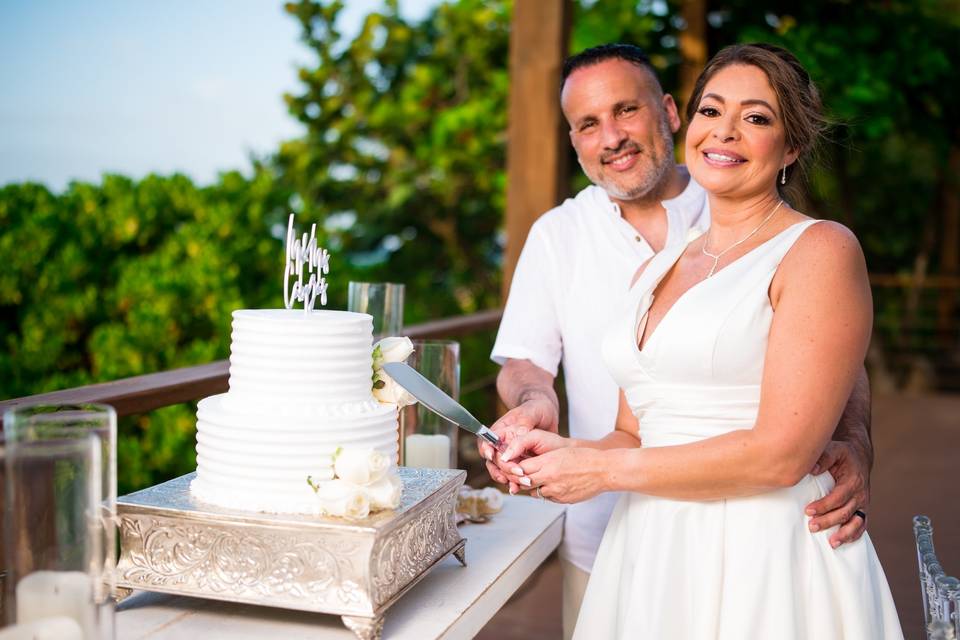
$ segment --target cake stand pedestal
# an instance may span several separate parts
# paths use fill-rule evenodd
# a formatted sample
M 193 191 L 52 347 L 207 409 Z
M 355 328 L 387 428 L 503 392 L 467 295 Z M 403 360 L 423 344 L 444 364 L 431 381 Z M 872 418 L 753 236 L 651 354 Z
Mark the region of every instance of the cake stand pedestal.
M 465 539 L 461 537 L 455 523 L 456 500 L 466 474 L 459 470 L 399 468 L 403 489 L 400 507 L 357 521 L 315 516 L 240 512 L 204 503 L 192 497 L 189 488 L 193 473 L 117 499 L 121 546 L 116 578 L 122 600 L 135 589 L 339 615 L 346 626 L 363 640 L 379 639 L 387 609 L 450 553 L 465 565 Z

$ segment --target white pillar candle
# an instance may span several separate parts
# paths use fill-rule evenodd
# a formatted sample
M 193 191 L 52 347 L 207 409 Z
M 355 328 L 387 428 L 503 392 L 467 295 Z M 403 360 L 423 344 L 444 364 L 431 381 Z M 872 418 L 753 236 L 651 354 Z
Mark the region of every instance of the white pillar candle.
M 86 573 L 78 571 L 37 571 L 27 575 L 18 582 L 16 590 L 17 623 L 22 624 L 62 616 L 68 617 L 74 620 L 88 640 L 94 640 L 96 632 L 96 609 L 93 599 L 91 579 Z
M 406 437 L 405 442 L 405 466 L 423 468 L 438 468 L 445 469 L 450 467 L 450 440 L 448 436 L 441 434 L 434 435 L 418 434 L 413 434 Z
M 83 631 L 78 623 L 72 618 L 64 616 L 56 616 L 21 624 L 16 624 L 0 630 L 0 640 L 84 640 Z

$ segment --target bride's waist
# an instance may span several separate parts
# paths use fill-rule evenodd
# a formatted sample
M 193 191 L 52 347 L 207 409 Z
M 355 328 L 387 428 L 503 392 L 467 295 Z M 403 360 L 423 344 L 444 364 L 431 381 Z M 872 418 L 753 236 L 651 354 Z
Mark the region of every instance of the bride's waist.
M 692 513 L 700 515 L 704 513 L 702 509 L 707 508 L 710 513 L 732 517 L 743 525 L 751 517 L 763 518 L 767 524 L 759 528 L 763 530 L 771 523 L 785 523 L 792 522 L 805 527 L 808 519 L 803 512 L 810 502 L 819 499 L 828 494 L 836 483 L 829 472 L 824 472 L 818 475 L 807 474 L 793 486 L 775 489 L 751 495 L 709 500 L 694 500 L 657 497 L 636 493 L 628 494 L 632 501 L 668 510 L 657 514 L 657 522 L 683 523 L 683 515 Z
M 686 386 L 647 385 L 627 392 L 627 399 L 639 423 L 640 435 L 644 446 L 664 446 L 688 443 L 734 431 L 752 428 L 755 422 L 759 405 L 759 385 L 731 386 Z
M 659 422 L 641 422 L 639 434 L 643 447 L 650 447 L 673 446 L 687 444 L 739 430 L 749 429 L 753 428 L 753 422 L 733 421 L 722 421 L 714 419 L 712 423 L 694 422 L 685 423 L 681 421 Z

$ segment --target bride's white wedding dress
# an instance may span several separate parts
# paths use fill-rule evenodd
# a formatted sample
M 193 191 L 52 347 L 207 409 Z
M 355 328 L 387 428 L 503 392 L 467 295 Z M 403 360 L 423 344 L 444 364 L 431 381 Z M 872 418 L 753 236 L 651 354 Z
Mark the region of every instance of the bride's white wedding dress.
M 613 514 L 596 559 L 574 636 L 581 640 L 632 638 L 647 640 L 765 639 L 868 640 L 903 638 L 888 585 L 868 535 L 833 550 L 827 541 L 833 530 L 810 533 L 804 507 L 824 495 L 834 486 L 829 472 L 814 476 L 808 475 L 795 486 L 750 497 L 708 501 L 675 500 L 625 493 Z M 658 283 L 682 254 L 684 246 L 668 249 L 654 257 L 629 294 L 628 311 L 616 321 L 603 343 L 604 359 L 639 420 L 642 447 L 685 444 L 738 429 L 751 428 L 757 415 L 764 358 L 773 313 L 768 296 L 769 285 L 783 257 L 813 220 L 793 225 L 688 290 L 666 314 L 640 351 L 636 341 Z

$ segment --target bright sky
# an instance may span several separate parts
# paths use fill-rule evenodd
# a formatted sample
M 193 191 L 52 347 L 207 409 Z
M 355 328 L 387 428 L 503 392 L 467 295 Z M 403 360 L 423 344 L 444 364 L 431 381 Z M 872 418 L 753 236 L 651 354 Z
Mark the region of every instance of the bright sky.
M 71 179 L 98 182 L 103 171 L 139 178 L 148 173 L 184 172 L 200 184 L 212 182 L 220 170 L 248 170 L 250 153 L 263 154 L 274 150 L 281 140 L 299 135 L 302 127 L 287 112 L 281 94 L 298 92 L 297 65 L 313 63 L 313 53 L 299 42 L 299 24 L 283 12 L 281 0 L 166 0 L 157 3 L 140 0 L 46 0 L 42 2 L 0 0 L 0 185 L 33 179 L 61 191 Z M 382 8 L 382 0 L 347 0 L 339 26 L 346 36 L 355 34 L 367 12 Z M 401 0 L 401 10 L 407 19 L 421 20 L 439 0 Z

